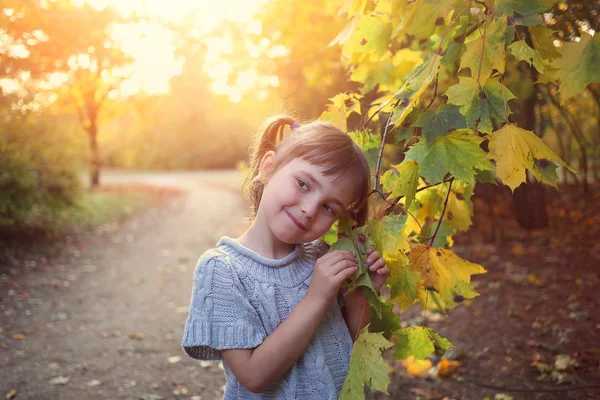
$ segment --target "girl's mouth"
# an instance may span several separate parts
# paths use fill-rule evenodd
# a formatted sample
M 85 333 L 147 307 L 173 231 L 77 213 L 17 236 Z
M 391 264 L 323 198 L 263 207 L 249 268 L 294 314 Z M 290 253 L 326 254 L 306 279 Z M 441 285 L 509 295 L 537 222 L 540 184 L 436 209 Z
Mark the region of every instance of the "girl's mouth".
M 286 213 L 291 220 L 302 230 L 306 231 L 307 230 L 305 226 L 303 225 L 288 212 L 286 210 Z

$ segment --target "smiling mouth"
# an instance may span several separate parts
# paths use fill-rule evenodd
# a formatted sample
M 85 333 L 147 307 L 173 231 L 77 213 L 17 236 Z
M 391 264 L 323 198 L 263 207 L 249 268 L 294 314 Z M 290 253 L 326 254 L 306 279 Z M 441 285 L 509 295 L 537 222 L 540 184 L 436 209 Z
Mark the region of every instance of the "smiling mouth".
M 286 210 L 286 213 L 291 220 L 301 229 L 305 231 L 307 230 L 305 226 L 303 225 L 289 213 Z

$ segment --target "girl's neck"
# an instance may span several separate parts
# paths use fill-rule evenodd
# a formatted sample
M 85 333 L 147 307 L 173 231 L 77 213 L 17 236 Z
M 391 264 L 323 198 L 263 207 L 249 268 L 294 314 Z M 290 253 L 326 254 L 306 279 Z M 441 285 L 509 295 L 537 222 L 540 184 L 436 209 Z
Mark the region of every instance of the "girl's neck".
M 268 227 L 263 227 L 259 220 L 255 219 L 249 228 L 241 236 L 236 239 L 239 243 L 248 248 L 267 258 L 274 259 L 279 259 L 283 258 L 295 250 L 296 245 L 282 242 L 274 236 Z

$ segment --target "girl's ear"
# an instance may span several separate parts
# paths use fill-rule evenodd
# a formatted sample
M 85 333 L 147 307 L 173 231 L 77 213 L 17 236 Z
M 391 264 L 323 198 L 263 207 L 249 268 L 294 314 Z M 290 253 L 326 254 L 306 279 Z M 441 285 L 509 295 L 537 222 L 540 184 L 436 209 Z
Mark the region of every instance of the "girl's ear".
M 275 152 L 271 150 L 265 153 L 262 158 L 261 161 L 259 169 L 260 178 L 262 179 L 264 177 L 268 177 L 271 173 L 272 168 L 275 162 Z

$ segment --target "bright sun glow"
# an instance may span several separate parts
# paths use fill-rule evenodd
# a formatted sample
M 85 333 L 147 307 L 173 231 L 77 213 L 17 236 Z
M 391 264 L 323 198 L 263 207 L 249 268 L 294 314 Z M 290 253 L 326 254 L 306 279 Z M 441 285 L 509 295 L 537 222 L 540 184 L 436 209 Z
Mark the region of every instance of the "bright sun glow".
M 168 80 L 181 71 L 181 61 L 175 58 L 171 32 L 156 23 L 144 22 L 134 25 L 117 27 L 113 32 L 114 38 L 122 43 L 123 50 L 131 55 L 135 61 L 131 69 L 131 78 L 123 84 L 121 91 L 124 96 L 141 90 L 154 94 L 165 93 L 168 89 Z M 175 23 L 182 21 L 192 12 L 197 12 L 198 17 L 195 24 L 194 34 L 200 36 L 210 31 L 221 21 L 225 20 L 250 23 L 258 7 L 259 0 L 191 0 L 72 0 L 77 4 L 88 3 L 97 8 L 102 8 L 110 5 L 126 17 L 135 13 L 152 17 L 159 17 Z M 213 90 L 218 93 L 228 95 L 232 101 L 240 101 L 242 92 L 250 88 L 256 79 L 256 74 L 248 73 L 233 83 L 227 81 L 226 72 L 232 68 L 219 59 L 219 54 L 226 53 L 232 45 L 225 40 L 207 40 L 209 48 L 207 73 L 214 81 Z

